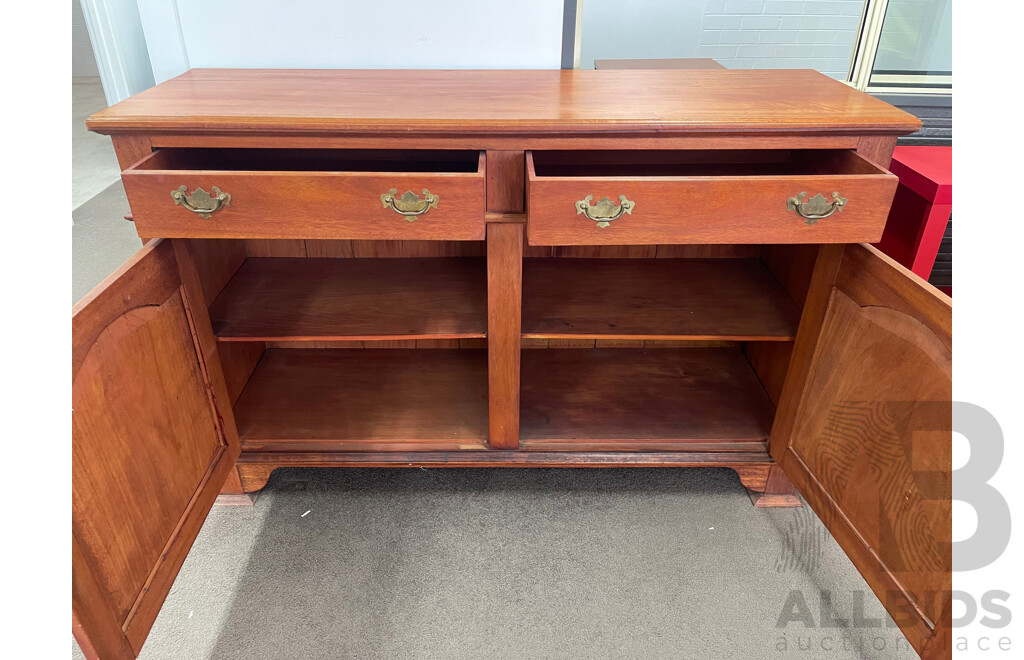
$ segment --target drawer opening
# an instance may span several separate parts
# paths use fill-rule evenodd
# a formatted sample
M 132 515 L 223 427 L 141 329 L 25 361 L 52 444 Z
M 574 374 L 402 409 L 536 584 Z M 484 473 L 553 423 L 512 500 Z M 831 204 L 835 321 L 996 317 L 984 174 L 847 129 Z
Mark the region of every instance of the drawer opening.
M 136 171 L 166 171 L 189 170 L 212 171 L 239 171 L 376 172 L 437 173 L 477 173 L 482 167 L 481 153 L 477 151 L 419 150 L 288 149 L 257 149 L 161 148 L 131 168 Z
M 583 177 L 605 177 L 628 178 L 638 177 L 763 176 L 844 175 L 886 173 L 882 169 L 850 150 L 833 149 L 829 150 L 717 150 L 561 151 L 532 151 L 533 172 L 536 177 L 554 178 Z

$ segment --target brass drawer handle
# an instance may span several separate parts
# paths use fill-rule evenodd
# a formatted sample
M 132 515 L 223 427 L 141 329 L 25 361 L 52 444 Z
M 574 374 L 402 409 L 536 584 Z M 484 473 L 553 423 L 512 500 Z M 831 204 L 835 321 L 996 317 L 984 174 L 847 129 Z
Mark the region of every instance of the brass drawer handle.
M 426 188 L 422 190 L 423 199 L 411 191 L 406 191 L 401 197 L 397 197 L 397 188 L 392 188 L 386 193 L 381 195 L 380 198 L 384 208 L 390 208 L 395 212 L 405 217 L 410 222 L 414 222 L 416 216 L 423 215 L 432 208 L 438 208 L 439 196 L 431 194 Z
M 585 214 L 587 218 L 596 222 L 598 228 L 607 228 L 611 222 L 619 218 L 624 214 L 631 214 L 636 202 L 627 199 L 625 195 L 618 195 L 619 205 L 606 197 L 591 205 L 594 195 L 588 195 L 575 203 L 577 214 Z
M 797 196 L 787 199 L 787 211 L 794 211 L 805 219 L 806 224 L 811 225 L 816 224 L 818 220 L 826 218 L 838 211 L 842 211 L 848 200 L 842 197 L 839 192 L 833 192 L 831 203 L 820 192 L 809 200 L 805 200 L 807 193 L 802 191 Z
M 219 210 L 224 206 L 230 206 L 231 197 L 229 193 L 223 192 L 216 186 L 212 187 L 213 195 L 198 187 L 189 196 L 187 186 L 183 185 L 170 193 L 175 205 L 180 205 L 190 211 L 199 215 L 203 219 L 210 219 L 213 213 Z

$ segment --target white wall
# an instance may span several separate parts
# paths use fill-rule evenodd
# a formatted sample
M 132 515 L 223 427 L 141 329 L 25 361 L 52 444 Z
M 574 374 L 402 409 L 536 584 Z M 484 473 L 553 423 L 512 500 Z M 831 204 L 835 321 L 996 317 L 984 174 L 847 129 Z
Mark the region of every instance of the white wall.
M 136 0 L 105 0 L 115 23 L 121 56 L 124 63 L 130 90 L 133 95 L 155 84 L 147 45 L 140 18 L 139 8 Z
M 99 74 L 79 0 L 72 0 L 72 77 L 97 77 Z
M 94 48 L 98 68 L 107 101 L 112 104 L 151 87 L 154 83 L 154 79 L 149 54 L 136 0 L 81 0 L 81 6 Z
M 513 2 L 493 2 L 481 0 L 445 0 L 430 2 L 411 0 L 381 0 L 361 3 L 351 0 L 297 0 L 261 3 L 250 0 L 148 0 L 140 3 L 141 16 L 156 80 L 161 82 L 190 68 L 217 67 L 265 68 L 556 68 L 560 67 L 563 0 L 517 0 Z
M 596 59 L 700 58 L 701 28 L 704 8 L 701 2 L 692 0 L 635 0 L 629 3 L 618 0 L 578 0 L 583 2 L 579 68 L 592 69 Z

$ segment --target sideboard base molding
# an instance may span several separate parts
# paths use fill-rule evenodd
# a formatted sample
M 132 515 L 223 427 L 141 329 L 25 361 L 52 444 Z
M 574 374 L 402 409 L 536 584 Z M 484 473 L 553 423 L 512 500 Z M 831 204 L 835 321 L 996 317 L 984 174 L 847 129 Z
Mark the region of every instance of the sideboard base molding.
M 223 493 L 219 494 L 214 502 L 214 506 L 253 506 L 258 496 L 258 492 L 237 494 L 231 493 Z
M 713 467 L 734 469 L 746 490 L 765 495 L 767 491 L 786 491 L 786 484 L 780 484 L 770 478 L 776 465 L 767 452 L 580 452 L 508 451 L 493 450 L 489 451 L 407 452 L 343 452 L 321 453 L 273 452 L 243 452 L 238 459 L 237 467 L 244 493 L 252 493 L 262 489 L 275 469 L 285 467 L 370 467 L 457 468 L 488 467 L 537 468 L 573 467 L 586 468 L 671 467 Z M 801 506 L 798 499 L 786 499 L 788 492 L 767 492 L 768 498 L 755 502 L 755 506 Z

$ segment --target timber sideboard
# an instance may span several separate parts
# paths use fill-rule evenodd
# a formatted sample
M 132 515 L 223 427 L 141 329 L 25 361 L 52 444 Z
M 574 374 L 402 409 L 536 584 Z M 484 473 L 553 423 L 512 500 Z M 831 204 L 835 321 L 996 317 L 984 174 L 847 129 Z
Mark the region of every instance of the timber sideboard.
M 263 487 L 274 469 L 281 466 L 508 467 L 721 467 L 734 469 L 758 506 L 798 505 L 794 484 L 846 552 L 920 654 L 946 657 L 950 620 L 951 300 L 867 244 L 880 240 L 898 180 L 886 169 L 898 136 L 919 129 L 917 118 L 812 70 L 389 71 L 385 70 L 192 70 L 91 116 L 87 127 L 112 138 L 142 249 L 73 310 L 73 628 L 90 657 L 136 657 L 217 494 L 238 499 Z

